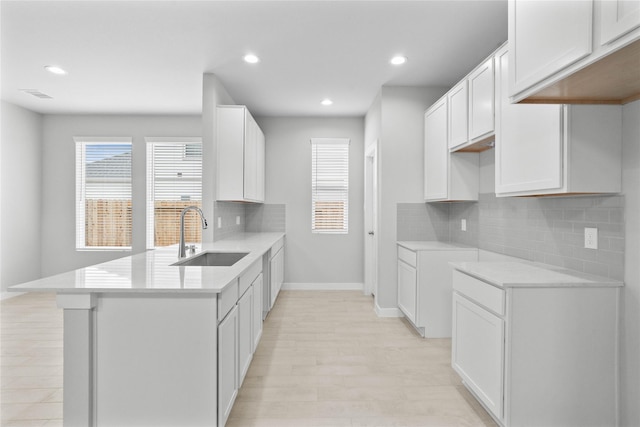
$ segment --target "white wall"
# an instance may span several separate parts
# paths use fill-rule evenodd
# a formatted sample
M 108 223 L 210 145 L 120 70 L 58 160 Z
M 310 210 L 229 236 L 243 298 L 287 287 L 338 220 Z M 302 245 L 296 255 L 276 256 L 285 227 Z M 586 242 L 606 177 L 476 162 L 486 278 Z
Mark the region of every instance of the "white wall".
M 133 137 L 132 168 L 133 226 L 132 253 L 145 251 L 146 215 L 146 146 L 145 137 L 202 136 L 202 121 L 200 116 L 99 115 L 47 115 L 43 117 L 42 176 L 43 181 L 42 204 L 42 275 L 46 276 L 95 264 L 131 254 L 131 252 L 113 251 L 75 251 L 75 151 L 74 136 L 128 136 Z
M 380 310 L 397 310 L 397 256 L 396 241 L 397 221 L 396 217 L 397 203 L 417 203 L 424 202 L 423 191 L 423 119 L 424 111 L 445 93 L 449 88 L 401 87 L 391 87 L 383 86 L 379 98 L 376 98 L 365 119 L 366 139 L 368 144 L 378 138 L 379 187 L 378 280 L 378 293 L 376 297 L 376 304 Z
M 361 286 L 363 282 L 363 243 L 364 141 L 363 118 L 256 118 L 257 122 L 265 134 L 266 140 L 266 203 L 286 204 L 286 226 L 285 283 L 319 285 L 342 284 L 357 284 Z M 350 139 L 349 208 L 349 233 L 345 235 L 324 235 L 311 233 L 311 154 L 310 139 L 316 137 L 337 137 Z
M 640 354 L 640 197 L 640 100 L 623 106 L 623 192 L 625 196 L 625 286 L 623 290 L 622 317 L 621 362 L 621 426 L 640 426 Z
M 39 278 L 41 271 L 40 235 L 42 223 L 41 201 L 42 191 L 42 155 L 41 151 L 42 125 L 43 119 L 41 115 L 9 103 L 2 101 L 1 112 L 2 116 L 1 145 L 2 154 L 0 167 L 1 199 L 0 205 L 2 208 L 0 230 L 2 236 L 0 254 L 2 258 L 0 262 L 1 266 L 0 275 L 1 290 L 3 295 L 8 286 Z
M 202 194 L 203 200 L 202 206 L 203 213 L 208 220 L 209 226 L 207 230 L 203 231 L 202 238 L 204 243 L 213 242 L 216 229 L 216 225 L 214 209 L 214 203 L 216 199 L 217 159 L 216 123 L 217 117 L 217 105 L 235 105 L 234 101 L 216 75 L 206 72 L 203 76 L 203 98 L 202 121 L 203 155 L 203 179 Z

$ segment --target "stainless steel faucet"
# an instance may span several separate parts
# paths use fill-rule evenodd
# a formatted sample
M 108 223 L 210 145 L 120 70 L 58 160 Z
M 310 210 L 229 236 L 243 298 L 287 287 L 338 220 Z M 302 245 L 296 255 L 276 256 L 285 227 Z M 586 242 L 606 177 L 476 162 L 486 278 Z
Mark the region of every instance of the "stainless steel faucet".
M 202 224 L 202 229 L 206 229 L 208 225 L 202 211 L 199 207 L 195 206 L 188 206 L 182 210 L 180 217 L 180 231 L 179 254 L 179 258 L 183 258 L 186 257 L 185 231 L 184 220 L 185 216 L 187 212 L 193 210 L 197 212 L 200 216 Z

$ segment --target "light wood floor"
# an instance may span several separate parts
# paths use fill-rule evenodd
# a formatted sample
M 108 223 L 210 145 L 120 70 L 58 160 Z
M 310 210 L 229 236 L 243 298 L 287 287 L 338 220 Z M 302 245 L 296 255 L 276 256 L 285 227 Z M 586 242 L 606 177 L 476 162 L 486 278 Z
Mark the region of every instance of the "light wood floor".
M 276 427 L 332 426 L 495 426 L 489 416 L 469 394 L 450 367 L 450 339 L 423 340 L 404 320 L 379 318 L 374 314 L 372 298 L 355 291 L 282 291 L 264 326 L 263 337 L 228 421 L 228 427 L 271 426 Z M 1 302 L 1 423 L 3 427 L 62 426 L 62 312 L 56 308 L 54 295 L 49 294 L 27 294 Z

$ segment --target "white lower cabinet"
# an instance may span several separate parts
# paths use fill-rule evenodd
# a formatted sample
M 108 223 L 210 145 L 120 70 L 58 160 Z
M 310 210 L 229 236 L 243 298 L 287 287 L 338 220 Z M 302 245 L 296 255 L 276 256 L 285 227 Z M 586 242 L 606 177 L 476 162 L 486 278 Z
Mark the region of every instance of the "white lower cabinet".
M 469 247 L 438 242 L 398 242 L 398 291 L 397 295 L 399 308 L 422 336 L 428 338 L 442 338 L 451 337 L 452 325 L 451 319 L 452 295 L 450 262 L 457 261 L 477 261 L 477 249 Z
M 270 308 L 273 307 L 284 281 L 284 248 L 281 244 L 278 248 L 275 244 L 273 247 L 270 261 Z
M 453 334 L 455 338 L 452 342 L 452 366 L 460 375 L 467 385 L 494 416 L 500 419 L 503 417 L 503 380 L 502 376 L 504 363 L 504 321 L 499 317 L 456 293 L 453 297 Z
M 240 298 L 237 303 L 238 319 L 238 357 L 239 361 L 238 370 L 238 389 L 242 384 L 244 379 L 249 368 L 252 358 L 254 343 L 252 330 L 253 302 L 253 287 L 251 286 Z
M 534 267 L 513 265 L 522 263 L 467 263 L 462 268 L 471 272 L 453 270 L 453 312 L 452 367 L 461 376 L 463 383 L 501 426 L 617 426 L 618 374 L 617 364 L 618 344 L 618 315 L 619 287 L 607 279 L 600 281 L 591 280 L 585 276 Z M 475 278 L 478 273 L 489 281 L 496 276 L 500 286 Z
M 218 325 L 218 427 L 224 427 L 232 408 L 239 390 L 249 369 L 254 354 L 262 334 L 263 320 L 262 314 L 263 288 L 262 258 L 252 265 L 236 280 L 225 288 L 218 296 L 219 317 L 223 318 Z
M 417 285 L 416 281 L 417 277 L 416 268 L 399 259 L 398 262 L 398 306 L 408 319 L 415 324 L 416 319 L 417 291 Z
M 253 308 L 252 321 L 253 325 L 252 330 L 253 340 L 252 351 L 255 352 L 257 348 L 262 335 L 263 325 L 263 274 L 261 273 L 255 280 L 252 285 L 253 291 Z
M 237 374 L 238 370 L 238 309 L 235 305 L 218 326 L 218 426 L 224 426 L 228 418 L 239 389 L 238 378 Z

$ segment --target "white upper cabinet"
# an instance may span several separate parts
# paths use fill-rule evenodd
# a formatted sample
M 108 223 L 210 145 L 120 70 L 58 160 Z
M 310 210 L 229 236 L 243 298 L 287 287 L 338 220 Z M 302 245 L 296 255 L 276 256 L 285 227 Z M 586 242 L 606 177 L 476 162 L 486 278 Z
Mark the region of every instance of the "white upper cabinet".
M 495 191 L 498 196 L 516 196 L 609 193 L 621 192 L 621 148 L 622 144 L 621 127 L 622 122 L 621 107 L 616 105 L 549 105 L 511 104 L 508 95 L 508 71 L 510 58 L 505 47 L 496 54 L 496 84 L 497 116 L 495 154 Z
M 494 123 L 494 58 L 490 57 L 470 74 L 468 78 L 469 94 L 469 139 L 473 142 L 493 135 L 495 130 Z
M 601 27 L 600 40 L 600 44 L 603 45 L 610 43 L 616 40 L 620 37 L 637 28 L 640 27 L 640 1 L 636 0 L 609 0 L 600 3 L 601 18 L 600 23 Z
M 424 151 L 424 188 L 426 201 L 472 201 L 478 199 L 478 165 L 479 157 L 477 153 L 449 153 L 448 124 L 448 97 L 444 96 L 426 111 L 424 121 L 425 130 Z
M 592 0 L 560 1 L 524 1 L 512 0 L 509 4 L 509 41 L 515 48 L 510 53 L 512 93 L 519 93 L 591 53 L 593 8 Z
M 425 177 L 424 187 L 426 201 L 435 200 L 446 199 L 448 194 L 448 184 L 447 180 L 448 170 L 448 158 L 449 154 L 448 150 L 447 113 L 447 98 L 444 97 L 426 111 L 424 120 L 425 132 L 425 149 L 424 153 Z
M 447 93 L 448 113 L 448 147 L 453 150 L 467 143 L 469 139 L 469 135 L 468 130 L 469 126 L 468 119 L 469 112 L 468 95 L 468 83 L 466 79 L 455 86 Z
M 577 0 L 549 1 L 509 0 L 510 85 L 509 94 L 512 102 L 537 103 L 609 104 L 616 103 L 623 104 L 640 98 L 640 82 L 637 65 L 640 61 L 640 0 Z
M 217 200 L 226 201 L 264 202 L 265 148 L 265 139 L 263 133 L 245 106 L 218 106 L 217 113 L 217 145 L 218 149 L 217 170 Z
M 448 111 L 448 145 L 450 151 L 477 152 L 490 148 L 483 143 L 493 140 L 494 132 L 494 76 L 493 55 L 476 68 L 447 93 Z

